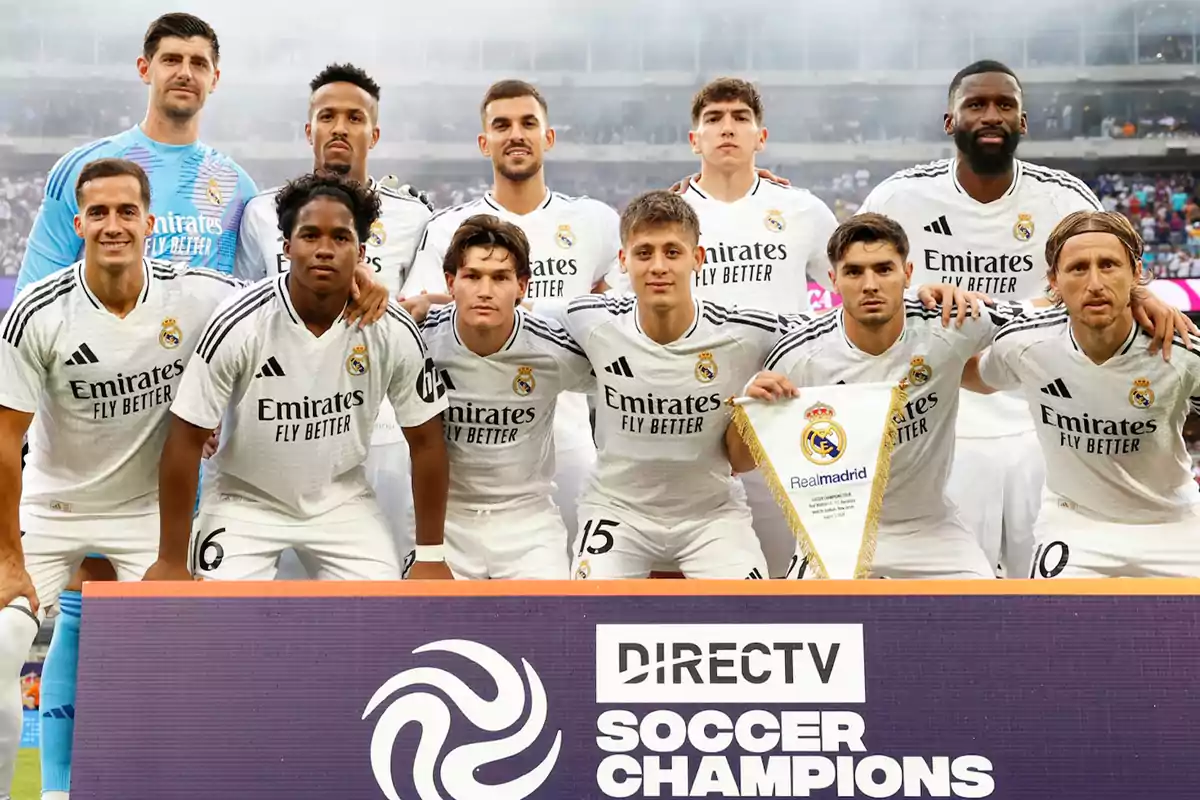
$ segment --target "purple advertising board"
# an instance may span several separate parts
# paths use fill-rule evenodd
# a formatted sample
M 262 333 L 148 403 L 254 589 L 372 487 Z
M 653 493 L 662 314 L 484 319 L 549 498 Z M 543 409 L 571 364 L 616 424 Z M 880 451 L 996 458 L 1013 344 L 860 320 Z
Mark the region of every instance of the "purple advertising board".
M 88 584 L 82 640 L 72 800 L 253 798 L 493 800 L 671 797 L 991 797 L 1009 800 L 1192 800 L 1200 779 L 1200 630 L 1200 581 L 1000 581 L 983 583 L 642 581 L 605 583 L 241 584 Z

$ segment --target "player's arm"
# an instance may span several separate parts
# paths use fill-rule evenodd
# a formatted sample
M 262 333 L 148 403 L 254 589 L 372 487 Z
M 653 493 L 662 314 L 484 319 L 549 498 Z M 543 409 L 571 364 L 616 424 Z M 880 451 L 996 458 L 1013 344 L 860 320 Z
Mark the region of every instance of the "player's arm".
M 814 197 L 811 211 L 809 212 L 812 228 L 812 247 L 807 256 L 806 265 L 807 276 L 828 291 L 834 291 L 834 286 L 830 277 L 832 266 L 828 257 L 827 246 L 830 238 L 838 225 L 836 217 L 824 202 Z M 807 282 L 803 288 L 807 297 Z
M 227 330 L 223 336 L 211 336 L 212 331 L 228 321 L 226 310 L 242 296 L 239 294 L 216 310 L 199 340 L 200 344 L 185 368 L 169 417 L 168 430 L 159 465 L 160 542 L 158 560 L 146 573 L 145 580 L 192 580 L 188 563 L 188 553 L 199 478 L 199 467 L 205 443 L 220 423 L 247 362 L 245 344 L 237 329 Z
M 444 560 L 443 543 L 446 502 L 449 480 L 449 462 L 440 415 L 448 406 L 447 390 L 433 361 L 429 356 L 415 324 L 405 312 L 393 305 L 389 307 L 387 320 L 391 350 L 389 356 L 397 365 L 392 374 L 387 393 L 410 450 L 413 503 L 416 524 L 415 539 L 418 551 L 408 577 L 415 579 L 452 579 L 452 575 Z
M 78 259 L 82 241 L 74 230 L 74 218 L 77 210 L 74 192 L 75 181 L 82 164 L 77 164 L 76 151 L 72 151 L 62 158 L 50 171 L 42 201 L 32 227 L 14 290 L 19 293 L 25 286 L 68 266 Z
M 1181 339 L 1187 349 L 1192 349 L 1191 337 L 1200 335 L 1200 331 L 1182 311 L 1170 305 L 1142 286 L 1136 286 L 1133 291 L 1131 306 L 1135 321 L 1151 335 L 1151 342 L 1148 349 L 1149 353 L 1157 353 L 1161 347 L 1163 359 L 1169 362 L 1173 336 Z
M 265 227 L 263 219 L 257 212 L 257 204 L 250 200 L 243 209 L 243 213 L 240 221 L 236 247 L 233 274 L 237 279 L 250 283 L 263 279 L 267 276 L 267 264 L 271 256 L 264 252 L 262 242 L 272 240 L 271 231 L 262 232 L 260 228 Z
M 440 224 L 442 217 L 436 217 L 427 224 L 421 237 L 408 274 L 402 286 L 400 296 L 406 298 L 416 296 L 423 292 L 436 293 L 445 293 L 447 288 L 443 270 L 443 258 L 451 240 L 442 229 L 447 226 Z
M 24 297 L 19 297 L 0 323 L 3 336 L 0 340 L 0 607 L 6 606 L 18 597 L 28 598 L 32 613 L 37 613 L 38 601 L 24 564 L 19 515 L 19 505 L 22 492 L 22 447 L 45 385 L 46 371 L 37 322 L 27 316 L 29 309 Z

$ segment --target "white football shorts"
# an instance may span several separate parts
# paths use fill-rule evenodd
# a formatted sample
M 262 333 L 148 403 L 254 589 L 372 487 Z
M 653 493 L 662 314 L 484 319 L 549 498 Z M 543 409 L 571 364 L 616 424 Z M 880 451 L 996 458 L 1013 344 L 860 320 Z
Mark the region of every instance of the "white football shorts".
M 472 580 L 497 579 L 541 579 L 566 580 L 570 573 L 570 563 L 567 553 L 567 532 L 558 509 L 547 499 L 539 503 L 473 511 L 448 507 L 444 532 L 446 560 L 456 578 Z
M 374 498 L 369 496 L 360 497 L 323 515 L 309 519 L 300 519 L 286 515 L 255 502 L 222 495 L 207 502 L 200 515 L 198 528 L 193 537 L 191 559 L 193 575 L 205 580 L 271 580 L 275 578 L 281 554 L 291 547 L 310 576 L 322 580 L 401 580 L 401 564 L 392 535 Z
M 751 513 L 745 505 L 732 501 L 701 518 L 662 518 L 650 516 L 595 499 L 585 499 L 579 506 L 580 529 L 573 557 L 571 572 L 574 579 L 645 579 L 652 570 L 665 568 L 682 572 L 686 578 L 717 579 L 766 579 L 766 562 L 752 525 Z
M 1191 515 L 1177 521 L 1154 524 L 1127 524 L 1098 519 L 1080 512 L 1071 502 L 1047 492 L 1035 530 L 1036 546 L 1026 575 L 1033 579 L 1054 578 L 1171 577 L 1182 578 L 1200 578 L 1200 503 L 1193 508 Z

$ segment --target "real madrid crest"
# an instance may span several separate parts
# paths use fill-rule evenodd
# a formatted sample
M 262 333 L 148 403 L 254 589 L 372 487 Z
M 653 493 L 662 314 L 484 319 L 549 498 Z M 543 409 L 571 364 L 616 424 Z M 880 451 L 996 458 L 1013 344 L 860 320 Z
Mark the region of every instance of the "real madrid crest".
M 911 359 L 908 377 L 912 384 L 917 385 L 925 384 L 932 376 L 932 368 L 925 363 L 923 356 L 916 356 Z
M 697 380 L 703 383 L 711 383 L 716 377 L 718 372 L 718 368 L 712 353 L 707 351 L 699 354 L 698 360 L 695 369 L 695 376 Z
M 223 203 L 223 198 L 220 186 L 215 177 L 209 179 L 206 192 L 207 198 L 212 205 L 221 206 Z
M 346 368 L 349 374 L 353 376 L 359 376 L 368 372 L 369 368 L 369 359 L 365 345 L 360 344 L 353 347 L 351 355 L 347 359 L 346 364 Z
M 835 410 L 827 404 L 817 402 L 804 413 L 808 421 L 801 435 L 801 447 L 803 455 L 812 463 L 821 466 L 829 465 L 837 461 L 843 455 L 846 445 L 846 432 L 835 420 Z
M 1128 397 L 1131 406 L 1142 409 L 1146 409 L 1153 405 L 1155 398 L 1154 392 L 1150 387 L 1150 380 L 1143 378 L 1138 378 L 1133 382 L 1133 386 L 1130 391 Z
M 380 247 L 386 242 L 387 238 L 385 229 L 381 220 L 376 220 L 370 227 L 369 235 L 367 241 L 368 245 L 374 247 Z
M 781 211 L 777 209 L 768 210 L 764 218 L 764 225 L 770 232 L 781 233 L 786 229 L 786 223 Z
M 590 563 L 585 559 L 579 563 L 574 576 L 577 579 L 587 579 L 590 575 Z
M 174 318 L 166 318 L 162 322 L 159 338 L 159 342 L 162 347 L 166 349 L 175 349 L 181 344 L 182 338 L 182 332 Z
M 563 249 L 570 249 L 576 242 L 575 236 L 570 226 L 565 224 L 558 226 L 555 236 L 555 241 L 558 246 Z
M 517 370 L 517 374 L 512 383 L 512 388 L 515 394 L 524 397 L 530 395 L 536 386 L 536 382 L 533 373 L 533 368 L 528 366 L 519 366 Z
M 1017 221 L 1012 228 L 1014 238 L 1020 241 L 1029 241 L 1033 236 L 1035 229 L 1034 223 L 1030 214 L 1024 213 L 1019 213 Z

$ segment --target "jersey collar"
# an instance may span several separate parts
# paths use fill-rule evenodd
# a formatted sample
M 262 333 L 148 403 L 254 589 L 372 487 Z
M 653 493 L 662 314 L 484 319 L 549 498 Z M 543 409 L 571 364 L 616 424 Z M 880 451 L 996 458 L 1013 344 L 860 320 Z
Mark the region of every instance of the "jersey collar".
M 525 216 L 515 214 L 509 211 L 498 203 L 490 190 L 483 195 L 483 202 L 496 211 L 515 216 Z M 547 187 L 545 197 L 535 210 L 545 210 L 551 203 L 554 196 L 552 191 Z
M 848 335 L 845 328 L 844 318 L 845 314 L 843 306 L 838 306 L 835 312 L 836 316 L 836 323 L 839 331 L 848 347 L 853 351 L 858 352 L 863 352 L 853 342 Z M 905 323 L 898 338 L 893 343 L 884 353 L 888 352 L 899 343 L 905 340 L 908 331 L 907 314 L 905 314 Z M 899 313 L 906 313 L 903 307 Z
M 516 341 L 524 325 L 524 318 L 525 312 L 519 306 L 516 310 L 513 328 L 508 339 L 502 347 L 499 352 L 503 352 L 512 348 Z M 457 306 L 451 306 L 451 327 L 456 343 L 462 348 L 471 352 L 461 339 L 457 327 Z
M 748 197 L 754 196 L 759 190 L 763 181 L 762 177 L 756 175 L 754 183 L 748 192 L 742 197 L 731 202 L 737 202 Z M 709 200 L 714 199 L 699 188 L 696 180 L 689 180 L 688 191 L 694 192 L 698 196 L 703 199 Z
M 1140 332 L 1140 328 L 1135 319 L 1129 334 L 1123 344 L 1114 355 L 1114 357 L 1124 355 L 1130 351 Z M 1086 357 L 1086 355 L 1077 341 L 1074 335 L 1073 325 L 1068 318 L 1068 331 L 1069 339 L 1073 349 Z
M 288 287 L 289 283 L 290 270 L 281 274 L 275 281 L 275 290 L 277 297 L 285 312 L 292 322 L 299 326 L 304 326 L 297 311 L 292 303 Z
M 97 298 L 87 284 L 85 272 L 85 261 L 79 261 L 75 268 L 76 280 L 84 295 L 94 308 L 108 313 L 102 302 Z M 142 258 L 143 286 L 134 309 L 138 308 L 145 303 L 149 296 L 151 285 L 151 271 L 148 259 Z
M 1014 158 L 1014 173 L 1012 181 L 1006 192 L 1002 195 L 1002 199 L 1011 197 L 1016 191 L 1024 171 L 1023 162 L 1019 159 Z M 957 168 L 960 160 L 956 157 L 952 160 L 950 174 L 953 186 L 958 193 L 968 197 L 971 197 L 961 185 L 957 177 Z
M 701 319 L 702 311 L 702 302 L 700 299 L 693 297 L 694 311 L 694 318 L 691 325 L 677 341 L 689 338 L 696 330 Z M 640 324 L 640 314 L 638 308 L 638 303 L 635 298 L 633 306 L 633 319 L 636 331 L 650 341 L 654 341 L 645 333 Z

